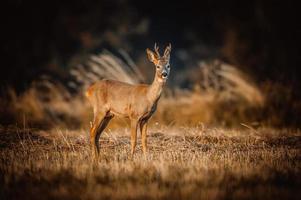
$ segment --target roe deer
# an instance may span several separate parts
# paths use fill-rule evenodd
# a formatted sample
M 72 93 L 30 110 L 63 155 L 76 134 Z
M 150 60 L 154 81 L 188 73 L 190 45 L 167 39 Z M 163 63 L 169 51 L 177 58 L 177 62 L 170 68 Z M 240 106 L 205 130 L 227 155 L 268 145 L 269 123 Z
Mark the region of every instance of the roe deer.
M 99 154 L 99 138 L 102 132 L 106 127 L 109 122 L 115 115 L 129 118 L 131 122 L 131 158 L 133 158 L 136 145 L 137 130 L 138 126 L 140 127 L 143 153 L 146 159 L 147 143 L 146 139 L 147 135 L 147 125 L 148 121 L 156 109 L 158 101 L 161 95 L 162 89 L 166 82 L 170 72 L 170 64 L 169 64 L 171 48 L 170 43 L 165 50 L 163 56 L 160 56 L 159 49 L 155 43 L 154 52 L 148 49 L 146 49 L 149 60 L 154 64 L 156 68 L 154 80 L 151 85 L 141 84 L 133 85 L 113 80 L 102 80 L 97 82 L 90 86 L 86 92 L 86 95 L 93 107 L 94 117 L 93 123 L 90 132 L 90 139 L 94 156 Z

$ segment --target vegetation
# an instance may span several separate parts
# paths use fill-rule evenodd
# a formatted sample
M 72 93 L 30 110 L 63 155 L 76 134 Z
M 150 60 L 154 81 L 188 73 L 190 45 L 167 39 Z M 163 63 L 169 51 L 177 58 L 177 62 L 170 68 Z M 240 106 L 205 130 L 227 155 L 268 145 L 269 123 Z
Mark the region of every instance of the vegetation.
M 209 128 L 205 127 L 170 127 L 158 125 L 150 129 L 149 140 L 149 152 L 147 160 L 143 158 L 140 141 L 134 160 L 129 160 L 130 152 L 130 135 L 128 129 L 108 130 L 101 136 L 101 156 L 98 162 L 92 162 L 87 130 L 81 130 L 73 131 L 61 129 L 42 131 L 24 128 L 1 128 L 0 139 L 0 169 L 1 199 L 162 199 L 299 199 L 300 195 L 301 165 L 300 153 L 301 133 L 297 131 L 265 129 L 255 130 L 248 129 L 242 130 Z
M 301 183 L 300 165 L 301 135 L 301 108 L 300 47 L 299 8 L 291 2 L 247 1 L 172 1 L 154 0 L 150 2 L 125 0 L 111 1 L 106 0 L 88 1 L 4 1 L 2 7 L 12 15 L 5 15 L 2 31 L 2 52 L 0 80 L 0 199 L 296 199 L 300 199 Z M 142 155 L 141 142 L 133 160 L 129 159 L 130 144 L 128 120 L 114 118 L 100 138 L 101 150 L 99 160 L 92 161 L 89 140 L 89 130 L 91 126 L 92 110 L 83 94 L 91 83 L 101 79 L 114 79 L 130 83 L 151 83 L 155 67 L 146 59 L 145 49 L 152 46 L 155 42 L 163 46 L 170 42 L 173 48 L 171 59 L 171 73 L 160 99 L 157 110 L 150 121 L 148 138 L 149 151 L 146 161 Z
M 127 54 L 123 53 L 124 57 L 124 61 L 107 51 L 105 51 L 96 56 L 92 56 L 85 63 L 75 67 L 70 70 L 70 77 L 68 83 L 61 83 L 49 78 L 43 78 L 34 82 L 28 90 L 21 95 L 17 96 L 14 90 L 9 89 L 7 100 L 2 103 L 2 113 L 6 113 L 3 117 L 10 116 L 19 124 L 29 123 L 30 126 L 39 127 L 64 127 L 75 128 L 88 127 L 89 122 L 92 118 L 90 110 L 90 106 L 83 95 L 86 88 L 94 82 L 104 78 L 113 79 L 134 84 L 141 82 L 146 82 L 143 74 Z M 217 123 L 229 126 L 236 126 L 242 121 L 252 122 L 256 121 L 259 115 L 258 109 L 263 107 L 265 102 L 265 97 L 261 91 L 247 75 L 243 73 L 233 66 L 223 63 L 218 60 L 207 62 L 200 63 L 200 67 L 197 73 L 200 78 L 194 82 L 194 90 L 185 90 L 174 87 L 167 87 L 164 92 L 163 96 L 160 100 L 158 111 L 153 121 L 168 125 L 172 124 L 183 125 L 196 125 L 200 123 L 213 124 Z M 115 124 L 123 126 L 125 124 L 123 120 L 118 120 Z M 235 106 L 228 107 L 229 104 L 235 104 Z
M 124 119 L 114 120 L 104 132 L 100 139 L 101 148 L 99 160 L 93 162 L 89 142 L 89 127 L 92 116 L 91 109 L 82 94 L 85 89 L 92 81 L 103 78 L 118 79 L 132 83 L 137 83 L 145 80 L 145 75 L 139 71 L 129 57 L 121 59 L 106 51 L 97 56 L 93 56 L 84 64 L 71 69 L 70 73 L 74 78 L 65 83 L 46 78 L 35 80 L 27 91 L 18 96 L 12 88 L 8 90 L 6 98 L 0 99 L 2 119 L 16 122 L 10 125 L 0 126 L 0 199 L 143 199 L 296 199 L 300 196 L 301 176 L 301 132 L 297 130 L 266 128 L 273 123 L 284 121 L 277 115 L 271 115 L 279 104 L 271 104 L 269 95 L 278 101 L 276 92 L 270 94 L 263 91 L 250 78 L 235 67 L 216 60 L 211 62 L 200 63 L 200 70 L 195 73 L 200 78 L 194 82 L 194 90 L 186 90 L 168 87 L 160 101 L 158 109 L 151 122 L 148 139 L 149 153 L 146 161 L 142 155 L 140 140 L 137 152 L 133 160 L 129 159 L 130 143 L 128 122 Z M 271 112 L 267 116 L 263 113 L 267 111 Z M 271 91 L 271 87 L 266 88 Z

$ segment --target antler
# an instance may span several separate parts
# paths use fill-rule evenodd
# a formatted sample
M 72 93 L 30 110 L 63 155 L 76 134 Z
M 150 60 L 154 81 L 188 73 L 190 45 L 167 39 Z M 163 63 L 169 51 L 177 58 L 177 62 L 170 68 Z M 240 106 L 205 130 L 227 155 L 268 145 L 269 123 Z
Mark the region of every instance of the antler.
M 158 58 L 160 58 L 159 48 L 155 42 L 154 48 L 156 55 L 157 53 Z
M 168 60 L 170 55 L 171 49 L 171 43 L 169 43 L 169 44 L 165 49 L 163 57 L 168 58 Z

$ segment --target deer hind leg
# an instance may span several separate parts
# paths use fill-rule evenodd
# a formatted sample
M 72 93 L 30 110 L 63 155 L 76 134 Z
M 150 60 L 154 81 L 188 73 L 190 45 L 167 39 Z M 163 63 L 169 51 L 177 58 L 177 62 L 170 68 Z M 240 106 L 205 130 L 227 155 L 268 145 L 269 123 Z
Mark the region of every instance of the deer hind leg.
M 131 120 L 131 159 L 133 159 L 134 154 L 137 141 L 137 131 L 138 121 L 136 120 Z
M 90 130 L 90 139 L 92 151 L 92 155 L 94 159 L 95 158 L 97 154 L 96 140 L 96 136 L 98 129 L 99 126 L 101 121 L 102 121 L 104 116 L 102 116 L 94 114 L 94 118 L 92 126 Z
M 93 154 L 94 158 L 99 156 L 99 150 L 100 146 L 99 143 L 99 139 L 101 135 L 101 134 L 106 127 L 109 122 L 112 118 L 112 116 L 106 116 L 106 114 L 98 114 L 97 116 L 96 114 L 94 120 L 93 125 L 90 132 L 90 139 L 92 147 Z
M 146 159 L 147 149 L 147 120 L 142 120 L 140 123 L 141 138 L 142 148 L 144 156 L 145 160 Z

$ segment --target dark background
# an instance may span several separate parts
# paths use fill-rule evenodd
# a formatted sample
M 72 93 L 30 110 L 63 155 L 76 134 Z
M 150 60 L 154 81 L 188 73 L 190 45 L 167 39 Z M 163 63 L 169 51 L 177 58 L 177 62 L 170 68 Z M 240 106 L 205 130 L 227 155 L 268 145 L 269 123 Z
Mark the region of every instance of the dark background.
M 218 57 L 223 60 L 240 67 L 244 71 L 251 74 L 259 83 L 269 80 L 279 82 L 285 86 L 294 88 L 298 96 L 300 92 L 300 54 L 300 16 L 298 6 L 292 1 L 219 1 L 215 0 L 191 1 L 138 1 L 120 0 L 86 1 L 82 0 L 66 1 L 35 1 L 14 0 L 2 2 L 2 34 L 1 39 L 2 59 L 0 81 L 2 88 L 11 86 L 19 91 L 24 90 L 32 80 L 44 73 L 53 74 L 61 77 L 64 71 L 77 62 L 76 56 L 99 52 L 102 48 L 113 49 L 124 48 L 134 59 L 143 54 L 146 47 L 152 47 L 155 41 L 164 46 L 171 41 L 174 50 L 173 63 L 174 68 L 179 70 L 192 65 L 198 60 Z M 180 56 L 179 52 L 185 56 Z

